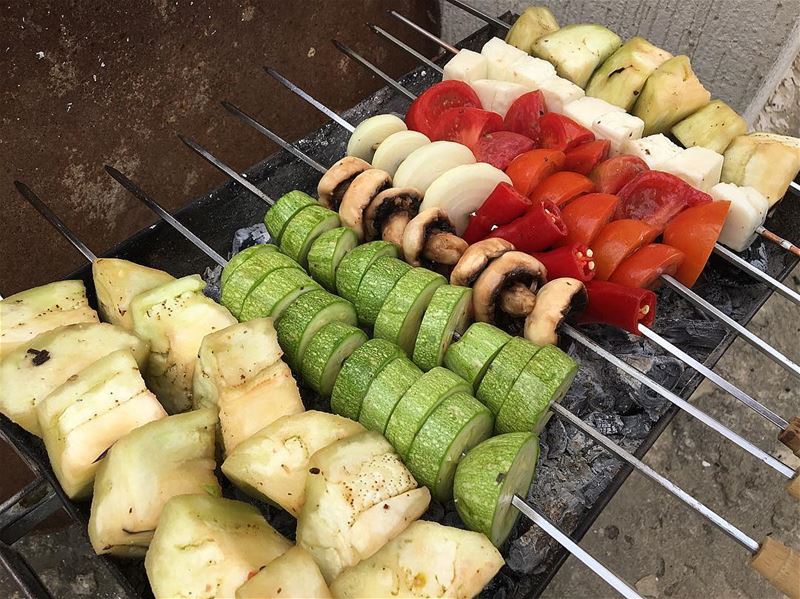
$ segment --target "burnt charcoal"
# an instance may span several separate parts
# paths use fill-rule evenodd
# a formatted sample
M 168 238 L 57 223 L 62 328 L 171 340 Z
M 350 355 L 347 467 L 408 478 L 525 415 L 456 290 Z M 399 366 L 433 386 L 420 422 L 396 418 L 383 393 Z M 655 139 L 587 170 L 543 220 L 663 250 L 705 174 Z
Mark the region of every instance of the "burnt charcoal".
M 567 446 L 568 440 L 566 429 L 562 421 L 556 417 L 552 417 L 542 437 L 542 443 L 546 442 L 548 449 L 547 456 L 541 458 L 543 461 L 550 457 L 556 458 L 565 452 Z
M 252 226 L 239 229 L 235 232 L 232 244 L 231 255 L 232 256 L 249 247 L 260 244 L 265 244 L 270 242 L 271 238 L 264 224 L 260 222 Z
M 587 506 L 592 506 L 605 490 L 620 467 L 621 463 L 616 457 L 606 455 L 594 461 L 591 469 L 595 476 L 588 481 L 581 490 Z
M 445 506 L 436 500 L 432 500 L 426 512 L 423 516 L 423 519 L 436 522 L 441 523 L 445 516 Z
M 220 281 L 222 270 L 222 266 L 217 265 L 212 268 L 206 268 L 202 276 L 206 283 L 206 287 L 204 290 L 204 294 L 215 301 L 219 302 L 221 290 Z
M 654 391 L 646 387 L 642 386 L 640 392 L 634 396 L 636 403 L 644 409 L 652 421 L 657 420 L 666 408 L 668 401 Z
M 679 322 L 672 322 L 660 329 L 661 335 L 675 345 L 697 359 L 720 344 L 726 335 L 725 330 L 720 328 L 719 324 L 715 321 L 683 321 Z
M 584 420 L 599 432 L 604 435 L 613 435 L 619 433 L 623 427 L 623 421 L 621 417 L 615 413 L 599 412 L 591 412 Z
M 641 413 L 622 417 L 623 425 L 620 434 L 627 439 L 644 439 L 649 432 L 652 425 L 652 421 L 648 415 Z

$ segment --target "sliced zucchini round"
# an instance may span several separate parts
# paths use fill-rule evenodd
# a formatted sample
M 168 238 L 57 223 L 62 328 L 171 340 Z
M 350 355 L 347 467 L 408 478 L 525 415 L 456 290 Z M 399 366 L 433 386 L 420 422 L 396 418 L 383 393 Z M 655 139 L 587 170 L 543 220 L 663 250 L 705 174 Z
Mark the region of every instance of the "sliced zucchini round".
M 489 438 L 470 450 L 457 467 L 454 480 L 454 492 L 456 509 L 464 522 L 470 529 L 485 534 L 498 548 L 506 540 L 520 513 L 511 503 L 514 495 L 526 497 L 532 482 L 539 453 L 539 438 L 531 433 L 510 433 Z
M 411 267 L 405 262 L 396 258 L 388 257 L 383 257 L 374 261 L 364 275 L 359 286 L 355 304 L 359 319 L 362 324 L 373 326 L 386 298 L 394 288 L 400 278 L 410 271 Z
M 371 384 L 379 372 L 391 361 L 399 357 L 403 357 L 403 352 L 396 345 L 380 339 L 372 339 L 360 347 L 346 360 L 334 384 L 331 396 L 331 410 L 335 413 L 353 420 L 358 420 L 363 400 L 366 395 Z
M 374 241 L 360 245 L 346 255 L 341 261 L 336 273 L 336 287 L 339 295 L 345 299 L 354 303 L 357 301 L 357 295 L 361 280 L 371 265 L 379 258 L 388 256 L 396 258 L 398 254 L 398 249 L 393 243 L 382 241 Z
M 452 341 L 454 333 L 461 335 L 470 323 L 472 315 L 472 288 L 448 285 L 444 285 L 435 290 L 423 317 L 416 340 L 413 353 L 413 360 L 423 371 L 427 371 L 437 366 L 441 366 L 446 352 Z
M 400 346 L 407 355 L 411 356 L 423 316 L 436 289 L 446 283 L 445 277 L 424 268 L 414 268 L 401 277 L 386 298 L 380 309 L 374 325 L 374 337 L 386 339 Z
M 312 197 L 301 191 L 295 190 L 287 193 L 282 196 L 276 201 L 275 205 L 270 208 L 265 215 L 264 220 L 265 225 L 270 235 L 275 243 L 279 245 L 284 230 L 289 221 L 298 213 L 307 206 L 316 205 L 317 201 Z
M 467 451 L 491 436 L 494 423 L 494 418 L 487 408 L 469 394 L 457 393 L 447 398 L 439 404 L 418 432 L 412 444 L 408 455 L 407 466 L 419 483 L 428 487 L 438 501 L 444 503 L 453 497 L 453 483 L 457 465 Z
M 227 265 L 223 268 L 220 279 L 220 283 L 223 287 L 235 270 L 251 257 L 262 251 L 273 251 L 278 248 L 273 244 L 260 244 L 245 248 L 233 256 L 231 258 Z
M 330 322 L 339 322 L 355 326 L 357 322 L 355 310 L 351 303 L 321 289 L 305 293 L 285 309 L 276 326 L 279 344 L 283 350 L 286 361 L 294 370 L 298 370 L 302 363 L 306 348 L 313 337 L 321 328 Z
M 317 204 L 303 208 L 286 225 L 282 234 L 280 244 L 281 251 L 298 262 L 303 266 L 307 266 L 307 255 L 314 241 L 325 232 L 340 226 L 340 222 L 338 214 Z
M 338 227 L 322 233 L 312 244 L 307 255 L 308 269 L 309 274 L 319 283 L 329 291 L 336 293 L 335 279 L 338 266 L 344 256 L 358 245 L 358 238 L 354 231 L 347 227 Z
M 401 457 L 406 458 L 413 441 L 418 432 L 435 408 L 445 399 L 455 393 L 463 392 L 469 394 L 470 390 L 468 383 L 445 368 L 437 367 L 425 373 L 410 387 L 397 404 L 386 426 L 385 436 Z
M 537 433 L 541 431 L 550 416 L 549 407 L 553 402 L 559 402 L 569 389 L 577 370 L 577 365 L 569 356 L 554 346 L 545 346 L 530 360 L 511 388 L 497 415 L 495 429 L 498 434 L 525 431 Z
M 359 422 L 366 428 L 384 434 L 387 424 L 396 405 L 407 391 L 423 374 L 417 366 L 407 358 L 403 356 L 394 359 L 390 362 L 376 375 L 363 400 L 359 417 Z
M 263 317 L 271 317 L 276 321 L 280 318 L 285 309 L 300 296 L 307 292 L 320 289 L 319 285 L 314 281 L 300 268 L 283 268 L 270 273 L 252 291 L 245 300 L 239 317 L 241 321 L 245 321 Z
M 318 331 L 307 345 L 300 369 L 303 378 L 307 385 L 317 392 L 326 397 L 330 395 L 335 381 L 345 360 L 368 340 L 367 336 L 361 329 L 339 322 L 329 322 Z
M 450 370 L 472 384 L 473 392 L 477 392 L 487 370 L 497 354 L 511 338 L 509 334 L 494 326 L 486 323 L 478 322 L 472 324 L 461 337 L 461 339 L 448 347 L 444 357 L 444 365 Z
M 476 396 L 482 403 L 488 407 L 493 414 L 497 415 L 508 396 L 510 390 L 527 365 L 539 349 L 539 347 L 522 338 L 513 337 L 502 348 L 490 365 L 478 389 Z
M 239 317 L 248 296 L 270 273 L 278 269 L 291 268 L 302 270 L 299 264 L 287 256 L 279 252 L 269 251 L 260 251 L 242 263 L 235 271 L 231 273 L 226 282 L 222 287 L 220 295 L 220 303 L 231 311 L 233 315 Z

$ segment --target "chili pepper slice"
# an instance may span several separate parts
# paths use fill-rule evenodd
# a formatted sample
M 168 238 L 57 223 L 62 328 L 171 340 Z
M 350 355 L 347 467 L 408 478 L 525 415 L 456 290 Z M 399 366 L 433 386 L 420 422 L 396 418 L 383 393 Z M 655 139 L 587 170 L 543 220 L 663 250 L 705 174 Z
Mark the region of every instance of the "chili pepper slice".
M 598 139 L 580 145 L 565 152 L 566 158 L 564 168 L 569 171 L 576 172 L 587 176 L 596 166 L 607 158 L 610 150 L 610 142 L 607 140 Z
M 655 318 L 657 301 L 654 293 L 648 289 L 628 287 L 606 281 L 595 280 L 585 283 L 588 300 L 587 308 L 579 318 L 578 323 L 600 323 L 615 326 L 635 335 L 641 335 L 638 328 L 639 324 L 649 327 L 653 324 Z
M 643 160 L 635 156 L 627 155 L 620 155 L 605 160 L 592 169 L 588 177 L 594 181 L 597 191 L 602 193 L 617 194 L 628 182 L 641 173 L 649 170 L 649 168 Z
M 596 278 L 602 280 L 608 280 L 620 263 L 641 247 L 653 241 L 660 234 L 660 229 L 652 226 L 643 221 L 628 219 L 624 219 L 610 222 L 602 228 L 592 243 L 596 266 Z
M 676 278 L 687 287 L 693 286 L 705 266 L 724 225 L 731 203 L 727 201 L 716 201 L 688 208 L 674 218 L 670 222 L 664 230 L 664 243 L 669 245 L 685 253 L 685 258 L 675 274 Z
M 532 254 L 546 267 L 548 280 L 566 277 L 577 279 L 585 283 L 593 279 L 595 275 L 595 265 L 593 251 L 584 244 L 575 243 L 542 253 L 536 253 Z
M 512 181 L 515 189 L 527 197 L 544 179 L 563 168 L 565 157 L 564 153 L 556 150 L 542 149 L 534 149 L 517 156 L 511 163 L 505 171 Z
M 589 193 L 575 199 L 562 209 L 562 218 L 568 230 L 567 236 L 561 244 L 581 243 L 590 246 L 602 228 L 611 221 L 616 210 L 619 200 L 615 195 L 600 193 Z
M 513 244 L 517 250 L 530 253 L 543 251 L 551 247 L 566 236 L 566 228 L 561 218 L 559 209 L 552 202 L 543 202 L 534 205 L 522 216 L 507 224 L 501 226 L 491 232 L 488 237 L 500 237 Z
M 675 275 L 684 259 L 684 253 L 680 250 L 665 244 L 652 243 L 643 247 L 621 262 L 608 281 L 628 287 L 638 287 L 652 289 L 659 287 L 659 279 L 663 274 Z
M 548 112 L 540 117 L 538 123 L 538 136 L 537 141 L 542 148 L 556 149 L 565 152 L 582 144 L 596 140 L 594 134 L 589 130 L 565 115 L 553 112 Z
M 504 129 L 527 137 L 531 139 L 537 139 L 538 135 L 538 121 L 546 112 L 544 97 L 541 91 L 536 90 L 524 94 L 517 98 L 511 105 L 504 118 Z
M 521 194 L 511 185 L 505 182 L 500 182 L 471 218 L 462 238 L 470 244 L 481 240 L 488 236 L 493 226 L 500 226 L 511 222 L 526 213 L 532 206 L 532 202 L 525 196 Z
M 619 219 L 633 219 L 642 220 L 661 229 L 674 217 L 688 206 L 711 202 L 711 196 L 695 189 L 679 178 L 671 174 L 658 171 L 648 171 L 638 175 L 623 187 L 619 192 L 620 203 L 615 216 Z
M 551 201 L 561 208 L 580 195 L 594 191 L 594 185 L 591 180 L 582 174 L 566 171 L 561 171 L 551 175 L 536 187 L 530 195 L 530 199 L 534 202 Z

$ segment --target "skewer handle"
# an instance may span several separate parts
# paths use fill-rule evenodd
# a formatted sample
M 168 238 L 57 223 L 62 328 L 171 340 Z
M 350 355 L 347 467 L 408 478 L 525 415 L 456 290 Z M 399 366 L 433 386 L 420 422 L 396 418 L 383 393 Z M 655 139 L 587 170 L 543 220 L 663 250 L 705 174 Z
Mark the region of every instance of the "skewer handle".
M 757 233 L 766 239 L 778 245 L 787 251 L 795 255 L 800 256 L 800 248 L 789 241 L 761 226 L 756 229 Z
M 792 450 L 796 456 L 800 457 L 800 417 L 794 417 L 788 424 L 784 430 L 779 435 L 779 441 Z
M 800 501 L 800 472 L 798 472 L 790 481 L 786 486 L 787 490 L 792 497 Z
M 750 561 L 750 566 L 765 578 L 776 588 L 792 599 L 800 599 L 800 552 L 786 546 L 771 537 L 767 537 L 762 543 Z

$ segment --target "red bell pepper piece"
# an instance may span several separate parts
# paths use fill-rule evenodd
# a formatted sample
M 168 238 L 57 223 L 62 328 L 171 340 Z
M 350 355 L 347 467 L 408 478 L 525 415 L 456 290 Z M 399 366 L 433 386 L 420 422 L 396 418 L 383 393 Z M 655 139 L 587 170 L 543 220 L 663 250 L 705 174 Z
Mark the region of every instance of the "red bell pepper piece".
M 491 232 L 488 237 L 500 237 L 513 244 L 517 250 L 530 253 L 543 251 L 551 247 L 566 236 L 566 228 L 561 218 L 559 209 L 552 202 L 542 202 L 534 205 L 523 215 L 509 223 L 501 226 Z
M 537 141 L 542 148 L 556 149 L 564 152 L 588 142 L 594 141 L 595 137 L 593 132 L 566 116 L 558 113 L 548 112 L 541 117 L 538 122 L 538 136 Z
M 510 107 L 504 118 L 504 129 L 519 134 L 523 135 L 531 139 L 537 139 L 538 135 L 538 121 L 546 112 L 545 103 L 543 95 L 538 89 L 524 94 L 515 100 Z
M 515 188 L 524 195 L 528 196 L 536 186 L 553 173 L 562 170 L 565 159 L 564 153 L 558 150 L 540 149 L 534 149 L 520 155 L 513 160 L 506 170 L 506 174 L 510 177 Z
M 652 291 L 640 288 L 627 287 L 606 281 L 592 280 L 585 284 L 588 300 L 587 308 L 579 318 L 579 323 L 600 323 L 615 326 L 635 335 L 640 335 L 638 328 L 639 324 L 649 327 L 654 323 L 656 308 L 656 296 Z
M 591 246 L 601 229 L 611 221 L 619 201 L 616 195 L 600 193 L 589 193 L 575 199 L 562 209 L 562 218 L 568 230 L 567 238 L 561 244 L 580 243 Z
M 503 121 L 499 114 L 474 107 L 463 106 L 444 110 L 433 125 L 429 136 L 432 141 L 454 141 L 472 149 L 482 136 L 502 129 Z
M 532 254 L 546 267 L 548 280 L 566 277 L 577 279 L 585 283 L 593 279 L 595 275 L 595 264 L 592 250 L 583 244 L 575 243 L 542 253 L 536 253 Z
M 632 219 L 641 220 L 662 230 L 669 221 L 688 206 L 711 202 L 711 196 L 695 189 L 679 178 L 671 174 L 658 171 L 647 171 L 638 175 L 623 187 L 619 192 L 620 203 L 615 214 L 616 219 Z
M 604 226 L 592 243 L 597 270 L 596 277 L 602 280 L 608 280 L 614 271 L 622 261 L 641 247 L 653 241 L 660 234 L 660 229 L 638 220 L 624 219 L 611 222 Z
M 566 158 L 564 168 L 569 171 L 576 172 L 587 176 L 596 166 L 607 158 L 610 150 L 610 142 L 607 140 L 598 139 L 580 145 L 565 152 Z
M 617 194 L 628 182 L 641 173 L 649 170 L 649 168 L 643 160 L 637 157 L 629 155 L 619 155 L 603 161 L 593 168 L 588 177 L 593 180 L 597 191 L 601 193 Z
M 518 192 L 508 183 L 500 182 L 471 218 L 462 238 L 470 244 L 481 240 L 488 236 L 493 226 L 500 226 L 511 222 L 526 213 L 532 206 L 532 202 L 526 197 Z
M 536 187 L 529 196 L 533 202 L 550 201 L 554 203 L 560 208 L 579 196 L 594 191 L 594 183 L 584 175 L 564 170 L 551 175 Z
M 629 287 L 638 287 L 652 289 L 659 286 L 659 278 L 664 274 L 675 275 L 684 259 L 684 253 L 679 250 L 668 245 L 652 243 L 643 247 L 621 262 L 608 281 Z
M 534 142 L 527 137 L 510 131 L 496 131 L 482 136 L 475 145 L 470 147 L 474 154 L 477 161 L 487 163 L 501 170 L 505 170 L 517 156 L 534 148 Z

